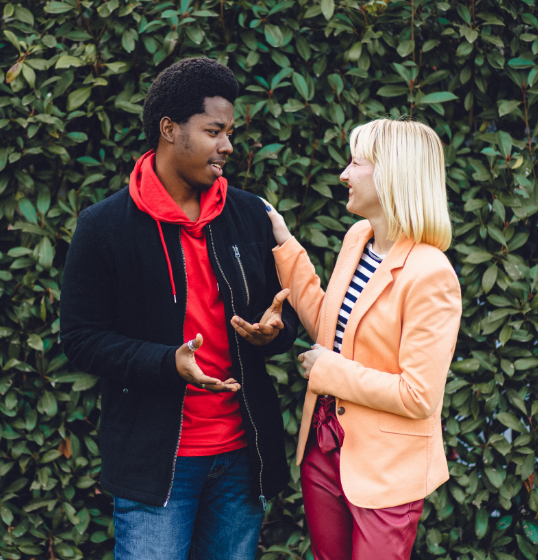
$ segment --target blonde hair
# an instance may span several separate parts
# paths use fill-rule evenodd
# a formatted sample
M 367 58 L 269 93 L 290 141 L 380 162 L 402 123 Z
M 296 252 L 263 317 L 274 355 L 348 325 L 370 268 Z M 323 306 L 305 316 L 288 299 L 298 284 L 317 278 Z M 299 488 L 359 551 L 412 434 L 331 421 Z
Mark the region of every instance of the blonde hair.
M 384 118 L 356 127 L 349 138 L 352 157 L 361 156 L 375 165 L 374 181 L 379 198 L 389 226 L 388 238 L 396 241 L 402 234 L 418 243 L 428 243 L 446 252 L 453 238 L 447 200 L 444 156 L 442 144 L 437 134 L 429 127 L 419 122 L 388 119 Z

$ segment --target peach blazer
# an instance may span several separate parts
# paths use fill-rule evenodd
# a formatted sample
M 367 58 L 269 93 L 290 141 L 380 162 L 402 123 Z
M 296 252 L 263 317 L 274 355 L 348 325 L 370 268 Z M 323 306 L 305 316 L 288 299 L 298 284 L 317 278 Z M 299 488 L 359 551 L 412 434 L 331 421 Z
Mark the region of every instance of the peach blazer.
M 322 354 L 311 371 L 298 441 L 297 464 L 302 461 L 317 395 L 328 394 L 336 396 L 336 407 L 345 411 L 337 417 L 345 432 L 340 461 L 341 481 L 345 496 L 356 506 L 372 509 L 391 507 L 424 498 L 449 478 L 442 437 L 441 414 L 445 382 L 455 347 L 461 314 L 461 291 L 455 272 L 444 254 L 433 246 L 415 243 L 404 237 L 395 243 L 358 298 L 347 323 L 340 354 L 330 351 Z M 294 237 L 273 250 L 282 287 L 291 289 L 289 300 L 312 339 L 332 351 L 339 309 L 365 246 L 374 233 L 366 219 L 354 225 L 347 233 L 326 293 L 320 287 L 320 281 L 305 251 Z

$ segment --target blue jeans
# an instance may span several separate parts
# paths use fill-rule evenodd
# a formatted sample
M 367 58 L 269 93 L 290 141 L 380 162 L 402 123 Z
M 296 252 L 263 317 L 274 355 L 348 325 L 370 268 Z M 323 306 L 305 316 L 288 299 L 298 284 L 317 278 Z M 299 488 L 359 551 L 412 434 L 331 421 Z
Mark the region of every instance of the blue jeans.
M 255 489 L 247 447 L 238 450 L 211 456 L 187 457 L 177 457 L 171 496 L 166 507 L 156 507 L 125 499 L 114 497 L 115 560 L 254 560 L 264 512 Z

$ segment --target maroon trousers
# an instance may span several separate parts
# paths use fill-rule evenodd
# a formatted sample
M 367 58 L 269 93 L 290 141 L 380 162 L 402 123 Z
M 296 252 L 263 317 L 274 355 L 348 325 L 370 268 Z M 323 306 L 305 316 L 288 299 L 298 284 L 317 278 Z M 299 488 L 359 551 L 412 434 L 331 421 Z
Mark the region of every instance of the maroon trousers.
M 310 535 L 313 553 L 316 560 L 409 560 L 416 535 L 417 527 L 423 508 L 423 500 L 384 509 L 368 509 L 355 506 L 346 499 L 340 481 L 340 451 L 338 447 L 326 453 L 321 452 L 317 439 L 315 430 L 311 430 L 301 468 L 301 479 L 306 518 Z

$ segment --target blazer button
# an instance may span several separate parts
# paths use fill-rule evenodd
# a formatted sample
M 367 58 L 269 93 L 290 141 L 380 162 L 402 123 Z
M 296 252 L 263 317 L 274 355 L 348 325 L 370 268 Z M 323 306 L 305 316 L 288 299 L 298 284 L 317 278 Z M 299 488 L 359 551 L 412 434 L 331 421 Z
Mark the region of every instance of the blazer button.
M 343 415 L 345 412 L 345 408 L 343 407 L 339 407 L 337 411 L 338 415 Z
M 126 388 L 124 388 L 123 391 L 124 394 L 127 394 L 128 393 L 128 389 Z

